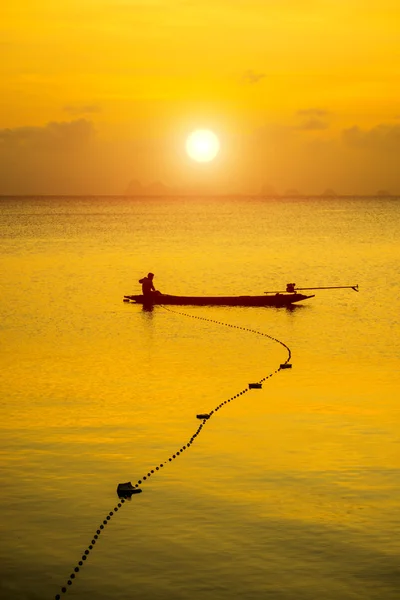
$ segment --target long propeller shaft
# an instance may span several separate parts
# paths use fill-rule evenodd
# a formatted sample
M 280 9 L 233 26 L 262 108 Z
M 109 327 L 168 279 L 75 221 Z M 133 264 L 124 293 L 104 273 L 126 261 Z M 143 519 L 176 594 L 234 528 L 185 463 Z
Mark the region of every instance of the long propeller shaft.
M 287 284 L 286 290 L 282 291 L 283 290 L 277 291 L 267 291 L 263 293 L 268 294 L 276 294 L 288 292 L 289 293 L 296 293 L 297 291 L 310 290 L 314 290 L 337 289 L 352 289 L 357 292 L 359 292 L 358 285 L 337 286 L 330 286 L 308 287 L 295 287 L 295 284 L 289 283 L 291 284 Z

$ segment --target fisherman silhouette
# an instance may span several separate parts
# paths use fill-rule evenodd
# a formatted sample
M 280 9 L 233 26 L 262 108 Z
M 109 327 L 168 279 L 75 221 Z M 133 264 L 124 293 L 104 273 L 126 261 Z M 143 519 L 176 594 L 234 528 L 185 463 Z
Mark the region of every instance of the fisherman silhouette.
M 153 294 L 157 292 L 157 290 L 155 289 L 153 281 L 154 275 L 153 273 L 147 273 L 149 274 L 145 277 L 139 280 L 139 283 L 143 284 L 142 285 L 142 293 L 144 298 L 148 300 L 151 300 Z

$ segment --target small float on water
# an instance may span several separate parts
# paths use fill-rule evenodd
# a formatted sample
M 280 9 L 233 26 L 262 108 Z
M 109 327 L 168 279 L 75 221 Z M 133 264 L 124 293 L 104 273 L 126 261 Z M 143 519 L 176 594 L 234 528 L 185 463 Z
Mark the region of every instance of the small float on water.
M 296 284 L 292 283 L 288 283 L 285 290 L 281 291 L 276 291 L 264 292 L 264 295 L 254 296 L 247 295 L 239 296 L 182 296 L 166 294 L 159 292 L 155 292 L 148 296 L 138 295 L 125 295 L 123 301 L 129 303 L 135 303 L 149 306 L 156 305 L 188 305 L 211 306 L 230 306 L 265 307 L 287 307 L 299 302 L 312 298 L 316 294 L 307 295 L 300 292 L 313 290 L 350 288 L 358 292 L 358 285 L 348 286 L 332 286 L 301 288 L 296 288 Z

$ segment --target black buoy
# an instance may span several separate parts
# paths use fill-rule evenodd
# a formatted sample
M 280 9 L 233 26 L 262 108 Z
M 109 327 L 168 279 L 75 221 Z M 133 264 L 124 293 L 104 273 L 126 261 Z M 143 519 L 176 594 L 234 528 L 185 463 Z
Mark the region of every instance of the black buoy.
M 282 369 L 285 369 L 292 368 L 292 364 L 288 363 L 284 363 L 280 365 L 281 370 Z
M 248 385 L 250 390 L 251 389 L 260 389 L 262 388 L 262 384 L 260 383 L 250 383 Z
M 200 413 L 202 414 L 198 414 L 197 413 L 196 418 L 201 419 L 208 419 L 210 418 L 210 414 L 206 413 Z
M 131 482 L 127 482 L 125 483 L 120 483 L 117 488 L 117 493 L 120 498 L 130 498 L 133 494 L 137 494 L 142 492 L 142 490 L 133 486 L 132 486 Z

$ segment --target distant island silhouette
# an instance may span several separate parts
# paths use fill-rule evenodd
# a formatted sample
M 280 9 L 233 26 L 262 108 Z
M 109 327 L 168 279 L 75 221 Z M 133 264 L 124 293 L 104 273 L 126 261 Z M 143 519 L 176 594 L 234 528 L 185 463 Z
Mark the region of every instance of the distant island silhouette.
M 329 199 L 340 198 L 363 197 L 381 197 L 386 198 L 398 196 L 385 189 L 381 189 L 374 193 L 367 194 L 349 193 L 337 193 L 333 188 L 326 188 L 322 193 L 310 193 L 302 192 L 294 188 L 287 189 L 282 193 L 278 192 L 272 185 L 264 184 L 258 192 L 229 192 L 221 193 L 221 191 L 210 185 L 196 184 L 179 187 L 169 186 L 160 181 L 155 181 L 147 185 L 143 184 L 137 179 L 133 179 L 128 184 L 123 195 L 131 197 L 172 197 L 183 196 L 196 197 L 200 196 L 221 197 L 242 197 L 279 198 L 309 198 L 311 197 Z

